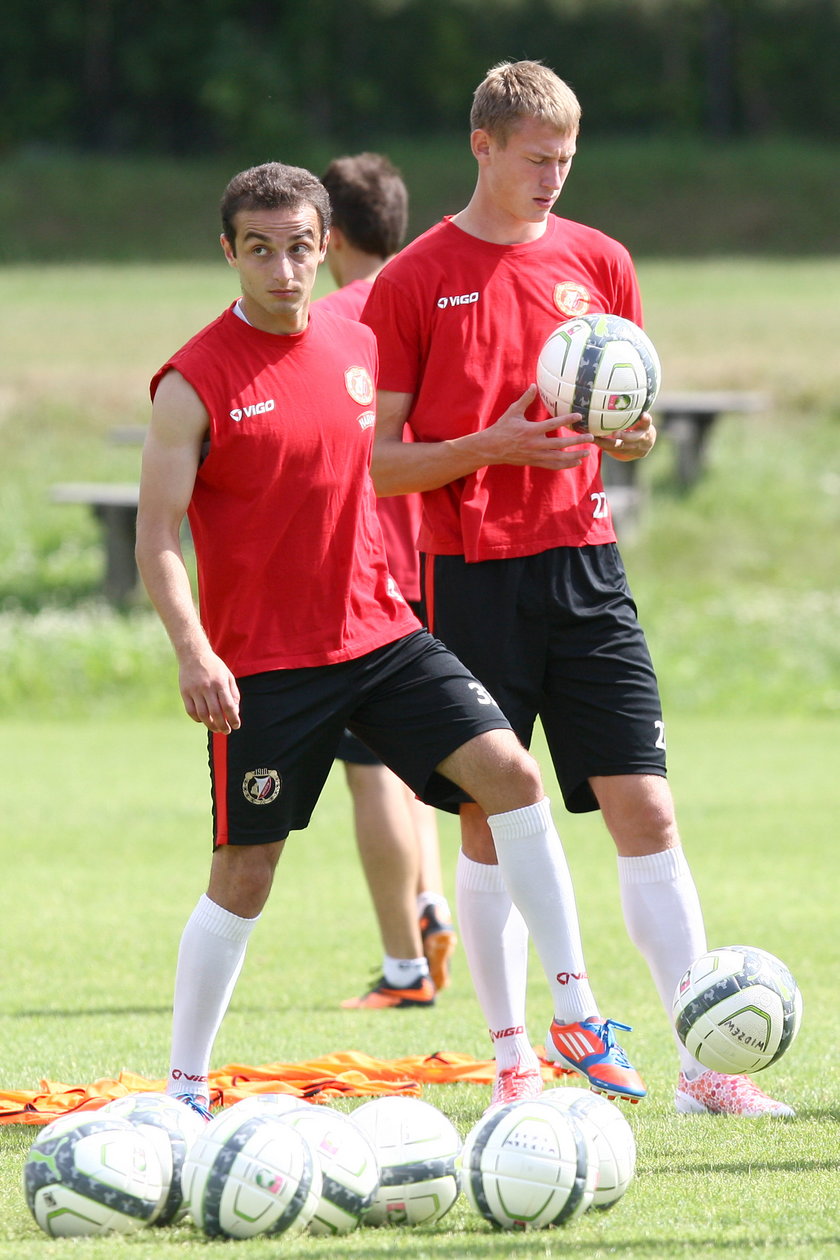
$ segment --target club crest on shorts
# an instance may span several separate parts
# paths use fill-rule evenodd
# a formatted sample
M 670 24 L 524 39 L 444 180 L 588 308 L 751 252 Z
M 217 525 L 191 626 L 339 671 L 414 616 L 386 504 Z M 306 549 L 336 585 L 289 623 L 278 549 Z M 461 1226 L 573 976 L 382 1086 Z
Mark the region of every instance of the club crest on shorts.
M 267 805 L 274 801 L 280 793 L 282 786 L 282 780 L 280 775 L 275 769 L 257 768 L 251 771 L 246 772 L 243 779 L 242 788 L 245 798 L 254 805 Z
M 372 379 L 365 367 L 353 366 L 345 370 L 344 376 L 346 389 L 351 398 L 361 406 L 368 406 L 374 399 L 374 388 Z
M 591 295 L 587 289 L 579 283 L 571 281 L 566 281 L 555 285 L 553 297 L 555 305 L 562 314 L 569 317 L 574 317 L 584 314 L 589 310 L 591 302 Z

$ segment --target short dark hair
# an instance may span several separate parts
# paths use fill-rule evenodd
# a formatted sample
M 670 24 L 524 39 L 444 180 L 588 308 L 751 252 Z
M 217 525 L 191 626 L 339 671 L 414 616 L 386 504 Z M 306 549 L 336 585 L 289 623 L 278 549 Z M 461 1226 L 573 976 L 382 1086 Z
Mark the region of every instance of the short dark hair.
M 236 214 L 243 209 L 252 210 L 296 209 L 303 205 L 311 205 L 316 211 L 320 225 L 320 238 L 322 244 L 330 226 L 331 218 L 330 198 L 322 183 L 309 170 L 274 162 L 253 167 L 239 173 L 231 179 L 221 199 L 220 210 L 224 235 L 235 252 L 236 231 L 234 221 Z
M 358 155 L 337 157 L 329 165 L 321 179 L 330 197 L 333 222 L 347 237 L 351 245 L 367 254 L 386 258 L 397 252 L 405 236 L 408 218 L 408 193 L 400 172 L 385 155 L 363 151 Z

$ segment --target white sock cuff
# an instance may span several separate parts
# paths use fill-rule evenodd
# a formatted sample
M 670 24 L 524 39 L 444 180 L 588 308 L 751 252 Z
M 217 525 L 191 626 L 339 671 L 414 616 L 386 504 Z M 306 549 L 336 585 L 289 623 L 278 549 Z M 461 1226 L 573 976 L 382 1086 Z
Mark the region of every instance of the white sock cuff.
M 682 847 L 678 846 L 647 855 L 634 857 L 618 856 L 619 882 L 624 885 L 636 885 L 672 881 L 689 874 L 689 868 Z
M 507 892 L 506 886 L 502 877 L 501 871 L 498 865 L 489 865 L 475 862 L 465 856 L 463 852 L 459 850 L 456 872 L 457 883 L 462 890 L 468 890 L 480 892 Z
M 428 961 L 424 954 L 416 958 L 399 958 L 383 954 L 383 969 L 386 973 L 390 968 L 414 969 L 424 974 L 428 974 Z
M 250 919 L 236 916 L 213 901 L 203 893 L 193 912 L 192 921 L 216 937 L 240 943 L 247 941 L 260 916 Z
M 545 796 L 541 801 L 525 807 L 488 817 L 488 823 L 494 836 L 504 839 L 522 839 L 543 832 L 548 827 L 553 826 L 553 822 L 549 799 Z

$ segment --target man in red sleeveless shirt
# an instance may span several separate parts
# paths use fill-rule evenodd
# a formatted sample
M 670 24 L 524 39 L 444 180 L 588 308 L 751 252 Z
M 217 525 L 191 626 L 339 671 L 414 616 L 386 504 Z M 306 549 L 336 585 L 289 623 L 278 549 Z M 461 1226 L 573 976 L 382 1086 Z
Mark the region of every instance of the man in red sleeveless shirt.
M 336 755 L 343 763 L 352 798 L 357 845 L 376 914 L 384 952 L 382 975 L 365 994 L 342 1001 L 346 1009 L 415 1009 L 434 1004 L 436 994 L 449 983 L 451 956 L 457 944 L 449 907 L 442 890 L 442 873 L 435 811 L 421 801 L 350 731 L 344 733 Z M 402 245 L 408 224 L 408 191 L 400 173 L 384 154 L 365 152 L 333 158 L 321 178 L 330 196 L 332 219 L 326 262 L 337 288 L 317 301 L 318 308 L 359 319 L 377 273 Z M 376 505 L 391 574 L 419 618 L 425 622 L 420 595 L 419 554 L 415 545 L 420 521 L 420 495 L 380 497 Z
M 644 956 L 669 1017 L 676 982 L 706 946 L 702 912 L 680 839 L 665 770 L 665 737 L 657 683 L 623 569 L 600 472 L 601 452 L 623 461 L 645 457 L 655 442 L 650 415 L 618 436 L 585 442 L 572 432 L 576 414 L 551 422 L 533 384 L 539 350 L 558 323 L 587 311 L 613 313 L 641 323 L 641 304 L 632 260 L 624 246 L 591 228 L 552 214 L 576 152 L 581 107 L 568 85 L 540 62 L 522 61 L 494 66 L 474 93 L 470 145 L 479 171 L 470 203 L 411 243 L 380 273 L 362 317 L 377 334 L 381 359 L 374 478 L 380 495 L 422 491 L 424 507 L 419 542 L 425 565 L 424 594 L 430 627 L 488 686 L 526 746 L 540 717 L 566 806 L 572 813 L 599 809 L 617 847 L 622 906 L 629 934 Z M 529 1097 L 541 1091 L 541 1077 L 525 1026 L 527 934 L 509 899 L 509 882 L 496 860 L 491 832 L 477 802 L 461 808 L 462 848 L 456 878 L 459 929 L 497 1055 L 496 1100 Z M 610 1023 L 597 1014 L 585 977 L 569 974 L 563 1017 L 552 1024 L 545 1044 L 549 1057 L 593 1079 L 604 1064 L 622 1070 Z M 792 1113 L 742 1077 L 732 1084 L 708 1072 L 677 1043 L 681 1069 L 675 1100 L 680 1112 L 725 1111 L 743 1115 Z M 402 440 L 407 423 L 415 441 Z
M 333 760 L 341 731 L 347 726 L 426 802 L 457 809 L 454 792 L 461 788 L 488 817 L 502 869 L 538 949 L 556 1013 L 562 1012 L 566 976 L 585 972 L 570 876 L 537 767 L 484 687 L 417 621 L 388 571 L 369 470 L 375 419 L 376 342 L 368 327 L 310 307 L 312 285 L 328 244 L 329 194 L 310 172 L 273 162 L 241 173 L 227 186 L 222 203 L 222 251 L 239 278 L 242 296 L 168 360 L 152 380 L 153 411 L 143 457 L 137 527 L 137 557 L 142 577 L 174 647 L 185 709 L 209 734 L 214 843 L 209 883 L 183 930 L 176 974 L 171 1058 L 167 1089 L 209 1116 L 207 1078 L 212 1048 L 289 833 L 306 827 Z M 195 607 L 180 544 L 180 526 L 188 513 L 197 554 L 200 617 Z

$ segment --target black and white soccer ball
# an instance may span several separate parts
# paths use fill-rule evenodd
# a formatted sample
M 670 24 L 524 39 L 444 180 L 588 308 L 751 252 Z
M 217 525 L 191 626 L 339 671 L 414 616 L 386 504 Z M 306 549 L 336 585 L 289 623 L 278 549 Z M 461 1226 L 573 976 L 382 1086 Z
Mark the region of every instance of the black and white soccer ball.
M 369 1138 L 351 1117 L 330 1106 L 305 1104 L 283 1114 L 283 1120 L 308 1138 L 319 1160 L 323 1182 L 319 1203 L 308 1227 L 310 1234 L 333 1235 L 349 1233 L 359 1225 L 365 1212 L 371 1207 L 379 1187 L 380 1173 L 377 1154 Z
M 258 1114 L 242 1117 L 231 1106 L 216 1114 L 190 1148 L 182 1174 L 182 1190 L 192 1220 L 210 1237 L 243 1238 L 303 1231 L 315 1215 L 322 1189 L 322 1175 L 317 1155 L 306 1137 L 286 1123 L 282 1115 Z
M 755 1072 L 777 1061 L 788 1049 L 797 1035 L 802 1020 L 803 1002 L 798 986 L 789 969 L 774 955 L 753 946 L 733 945 L 708 951 L 694 962 L 678 983 L 673 1002 L 673 1019 L 678 1036 L 688 1050 L 705 1068 L 722 1073 L 735 1074 Z
M 188 1150 L 205 1127 L 206 1121 L 193 1109 L 179 1099 L 159 1092 L 135 1092 L 113 1100 L 100 1109 L 98 1115 L 115 1115 L 141 1129 L 154 1145 L 160 1162 L 163 1183 L 162 1204 L 150 1223 L 161 1226 L 175 1222 L 186 1214 L 181 1187 L 181 1174 Z
M 229 1105 L 226 1111 L 242 1118 L 263 1114 L 284 1115 L 289 1112 L 314 1105 L 306 1100 L 293 1094 L 274 1092 L 262 1092 L 249 1095 Z
M 591 1205 L 592 1209 L 606 1209 L 614 1205 L 625 1193 L 634 1177 L 636 1164 L 636 1143 L 632 1128 L 619 1108 L 604 1096 L 584 1088 L 571 1086 L 562 1086 L 542 1092 L 538 1101 L 553 1105 L 570 1114 L 579 1122 L 589 1127 L 598 1169 L 597 1181 Z
M 472 1207 L 494 1226 L 509 1230 L 539 1229 L 568 1224 L 584 1213 L 593 1202 L 598 1177 L 598 1163 L 588 1128 L 562 1109 L 538 1099 L 513 1103 L 484 1115 L 467 1135 L 462 1152 L 462 1187 Z
M 653 405 L 661 384 L 661 365 L 653 342 L 638 325 L 622 317 L 604 314 L 587 314 L 568 320 L 555 329 L 544 343 L 537 362 L 536 380 L 541 398 L 551 414 L 557 416 L 577 412 L 583 417 L 577 428 L 594 436 L 610 436 L 632 425 Z
M 23 1170 L 23 1186 L 27 1205 L 40 1228 L 52 1237 L 85 1236 L 132 1232 L 150 1223 L 160 1209 L 163 1197 L 163 1180 L 157 1152 L 148 1135 L 119 1117 L 89 1112 L 60 1117 L 40 1132 L 30 1148 Z
M 363 1225 L 410 1225 L 431 1224 L 441 1219 L 454 1204 L 460 1191 L 458 1163 L 462 1144 L 460 1135 L 450 1120 L 434 1106 L 416 1097 L 384 1096 L 366 1102 L 352 1112 L 352 1119 L 367 1136 L 376 1152 L 380 1173 L 380 1183 L 372 1204 L 363 1217 Z

